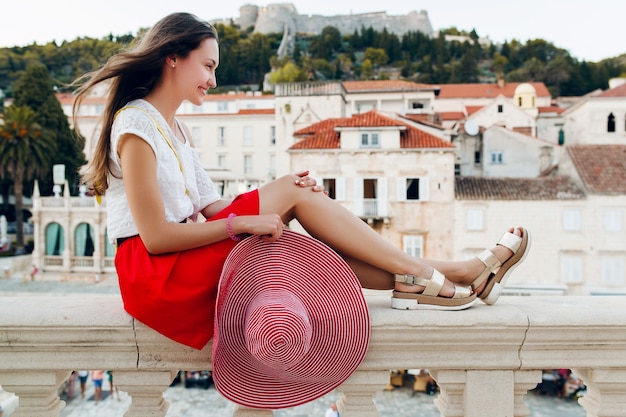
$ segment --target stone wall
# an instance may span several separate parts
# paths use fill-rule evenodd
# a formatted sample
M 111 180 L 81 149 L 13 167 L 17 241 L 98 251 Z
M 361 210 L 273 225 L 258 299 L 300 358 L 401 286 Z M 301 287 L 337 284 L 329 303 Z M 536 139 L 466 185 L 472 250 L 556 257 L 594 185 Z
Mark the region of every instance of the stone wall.
M 401 35 L 410 31 L 420 31 L 430 36 L 434 34 L 426 11 L 413 11 L 405 15 L 390 16 L 385 12 L 377 12 L 358 14 L 328 16 L 324 15 L 299 15 L 293 3 L 273 3 L 266 6 L 245 5 L 240 8 L 240 17 L 233 20 L 244 30 L 251 27 L 257 32 L 266 34 L 271 33 L 283 33 L 286 27 L 290 33 L 298 33 L 319 34 L 325 26 L 334 26 L 343 34 L 351 33 L 364 27 L 372 27 L 379 32 L 386 28 L 389 32 Z

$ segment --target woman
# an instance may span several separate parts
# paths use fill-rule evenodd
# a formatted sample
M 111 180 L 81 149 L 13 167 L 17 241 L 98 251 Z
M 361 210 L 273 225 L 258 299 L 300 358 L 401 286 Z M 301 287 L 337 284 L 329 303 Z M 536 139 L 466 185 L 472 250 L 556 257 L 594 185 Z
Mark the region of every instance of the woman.
M 196 348 L 202 348 L 211 337 L 217 283 L 225 258 L 242 235 L 257 235 L 268 242 L 280 239 L 285 224 L 295 218 L 312 235 L 338 252 L 354 270 L 364 288 L 395 289 L 393 303 L 396 308 L 430 308 L 456 310 L 471 307 L 478 296 L 493 303 L 499 295 L 501 285 L 528 250 L 528 235 L 524 228 L 510 229 L 500 243 L 480 259 L 457 262 L 435 262 L 411 257 L 387 242 L 357 217 L 325 195 L 323 188 L 308 176 L 308 171 L 282 177 L 253 191 L 240 195 L 233 201 L 221 199 L 190 145 L 190 132 L 174 115 L 184 100 L 200 106 L 207 91 L 217 85 L 215 72 L 219 64 L 218 35 L 213 26 L 188 13 L 174 13 L 160 20 L 132 50 L 115 55 L 99 70 L 82 78 L 74 106 L 74 115 L 91 89 L 102 82 L 110 83 L 102 130 L 85 181 L 97 196 L 107 193 L 108 236 L 118 247 L 115 261 L 125 308 L 134 317 L 173 339 Z M 194 222 L 201 213 L 207 222 Z

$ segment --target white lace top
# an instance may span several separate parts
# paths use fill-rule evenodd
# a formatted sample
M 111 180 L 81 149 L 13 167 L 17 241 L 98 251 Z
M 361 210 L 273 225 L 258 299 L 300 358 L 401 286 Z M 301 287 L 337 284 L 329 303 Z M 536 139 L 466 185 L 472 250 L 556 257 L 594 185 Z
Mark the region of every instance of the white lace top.
M 113 123 L 111 135 L 111 174 L 108 175 L 109 187 L 106 192 L 108 238 L 113 245 L 117 238 L 133 236 L 138 234 L 138 230 L 131 214 L 123 182 L 123 174 L 117 149 L 120 136 L 124 134 L 133 134 L 148 142 L 157 158 L 157 177 L 162 198 L 164 203 L 166 222 L 180 222 L 187 218 L 196 219 L 198 213 L 208 205 L 220 199 L 219 193 L 203 168 L 196 152 L 191 146 L 188 139 L 183 143 L 178 140 L 160 113 L 147 101 L 140 99 L 128 103 L 128 108 L 118 113 Z M 169 138 L 182 164 L 182 172 L 176 155 L 157 127 L 157 123 L 162 130 Z M 150 206 L 144 209 L 151 210 Z

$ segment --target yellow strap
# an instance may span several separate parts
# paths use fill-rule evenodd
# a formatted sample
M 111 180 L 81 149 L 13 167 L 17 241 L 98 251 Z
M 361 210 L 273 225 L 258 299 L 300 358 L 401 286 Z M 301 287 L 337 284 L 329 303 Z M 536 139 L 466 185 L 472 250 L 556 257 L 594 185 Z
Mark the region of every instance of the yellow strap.
M 158 131 L 159 131 L 174 154 L 178 162 L 180 171 L 183 175 L 184 182 L 186 182 L 183 165 L 179 156 L 173 144 L 169 138 L 165 133 L 163 129 L 156 119 L 146 110 L 140 107 L 136 106 L 126 106 L 121 108 L 115 113 L 114 118 L 122 111 L 126 109 L 132 108 L 137 109 L 143 112 L 150 117 L 156 126 Z M 185 184 L 185 192 L 188 196 L 189 190 Z

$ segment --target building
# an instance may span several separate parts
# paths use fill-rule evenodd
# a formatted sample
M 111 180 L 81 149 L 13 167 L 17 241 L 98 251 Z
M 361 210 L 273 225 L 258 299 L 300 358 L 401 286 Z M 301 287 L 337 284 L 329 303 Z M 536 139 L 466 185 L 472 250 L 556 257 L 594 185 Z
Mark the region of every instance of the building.
M 195 145 L 207 170 L 221 184 L 226 197 L 288 173 L 308 168 L 339 202 L 369 223 L 379 233 L 409 253 L 432 258 L 465 258 L 477 254 L 513 225 L 524 225 L 532 231 L 534 243 L 531 253 L 512 283 L 524 294 L 546 291 L 573 294 L 625 292 L 626 278 L 623 236 L 626 207 L 624 190 L 608 186 L 626 176 L 624 168 L 618 164 L 601 188 L 590 180 L 605 166 L 610 155 L 621 155 L 621 149 L 603 147 L 616 145 L 625 134 L 626 100 L 621 86 L 586 97 L 564 110 L 553 105 L 543 83 L 436 86 L 389 80 L 385 81 L 317 82 L 278 85 L 274 94 L 236 93 L 207 96 L 201 107 L 182 106 L 178 116 L 190 127 Z M 111 266 L 112 248 L 107 246 L 102 207 L 93 206 L 88 197 L 57 197 L 55 202 L 44 202 L 42 197 L 35 215 L 38 255 L 43 269 L 108 271 Z M 80 118 L 91 131 L 90 145 L 99 130 L 93 121 L 100 105 L 96 96 Z M 84 255 L 88 235 L 94 240 L 91 265 Z M 55 251 L 57 226 L 48 227 L 57 222 L 64 232 L 59 251 Z M 71 100 L 61 96 L 65 110 Z M 594 122 L 583 128 L 584 120 Z

